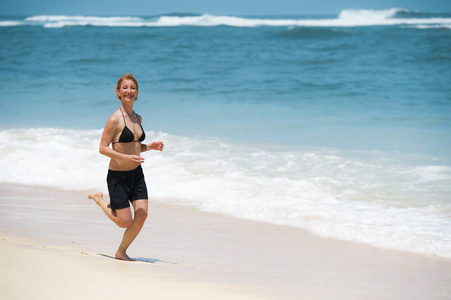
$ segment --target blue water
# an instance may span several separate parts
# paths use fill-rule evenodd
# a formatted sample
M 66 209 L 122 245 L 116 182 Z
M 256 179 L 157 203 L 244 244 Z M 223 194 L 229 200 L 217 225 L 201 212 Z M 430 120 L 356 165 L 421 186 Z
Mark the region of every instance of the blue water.
M 442 234 L 451 230 L 451 14 L 432 14 L 395 9 L 382 11 L 346 10 L 338 16 L 241 17 L 201 15 L 197 14 L 122 18 L 56 16 L 0 17 L 0 92 L 1 96 L 0 151 L 4 157 L 0 162 L 4 171 L 0 181 L 36 184 L 73 189 L 103 188 L 104 182 L 91 186 L 92 179 L 65 186 L 58 178 L 43 179 L 40 162 L 48 160 L 55 167 L 44 170 L 55 173 L 67 169 L 67 159 L 52 163 L 51 155 L 70 155 L 77 161 L 89 161 L 101 171 L 95 175 L 103 180 L 103 166 L 96 151 L 100 130 L 119 103 L 114 92 L 116 80 L 127 71 L 139 79 L 140 94 L 134 108 L 144 119 L 143 126 L 155 136 L 171 142 L 161 164 L 152 166 L 167 174 L 167 180 L 155 185 L 155 196 L 194 203 L 203 209 L 224 212 L 237 216 L 303 227 L 317 234 L 365 242 L 379 246 L 451 256 L 451 236 Z M 364 232 L 379 221 L 385 225 L 380 228 L 381 238 L 366 236 Z M 183 179 L 187 184 L 176 191 L 173 180 Z M 77 140 L 92 147 L 92 156 L 79 146 Z M 73 178 L 81 177 L 85 172 L 75 164 Z M 43 137 L 49 138 L 55 152 L 48 152 Z M 346 203 L 350 205 L 337 216 L 333 211 Z M 16 167 L 21 162 L 28 171 L 19 174 Z M 430 219 L 417 224 L 418 216 L 429 215 Z M 390 220 L 382 219 L 400 208 L 408 210 L 394 213 Z M 434 232 L 432 236 L 423 240 L 425 232 Z M 356 232 L 348 232 L 349 227 L 360 227 Z M 41 155 L 38 162 L 33 161 L 33 155 Z M 237 212 L 240 206 L 249 213 Z M 405 224 L 396 223 L 405 216 Z M 62 139 L 72 147 L 62 145 Z
M 68 127 L 77 126 L 96 128 L 103 126 L 104 119 L 99 113 L 109 113 L 117 104 L 111 91 L 117 78 L 124 72 L 131 72 L 141 81 L 141 101 L 137 108 L 143 114 L 152 114 L 152 128 L 182 135 L 202 135 L 227 137 L 238 141 L 402 151 L 426 153 L 448 159 L 451 152 L 451 67 L 451 33 L 449 28 L 420 29 L 403 25 L 385 26 L 318 27 L 271 26 L 247 27 L 216 26 L 134 27 L 74 26 L 50 28 L 29 25 L 0 27 L 1 35 L 6 42 L 1 46 L 1 80 L 11 82 L 17 89 L 4 84 L 0 87 L 5 100 L 2 105 L 5 112 L 3 125 Z

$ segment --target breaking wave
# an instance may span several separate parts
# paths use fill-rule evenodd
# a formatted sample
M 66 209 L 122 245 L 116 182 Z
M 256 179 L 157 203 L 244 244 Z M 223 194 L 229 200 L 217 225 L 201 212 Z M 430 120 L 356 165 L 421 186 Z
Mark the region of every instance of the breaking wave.
M 36 26 L 42 26 L 46 28 L 58 28 L 70 26 L 93 26 L 116 27 L 165 27 L 188 26 L 202 26 L 206 27 L 217 26 L 244 27 L 273 26 L 297 26 L 320 27 L 342 27 L 365 26 L 388 25 L 418 25 L 451 26 L 451 16 L 443 15 L 425 14 L 401 8 L 389 8 L 391 9 L 380 10 L 348 9 L 341 11 L 336 18 L 320 18 L 296 17 L 283 19 L 277 18 L 261 18 L 230 16 L 213 15 L 209 14 L 198 15 L 194 14 L 171 14 L 158 16 L 144 17 L 108 17 L 86 16 L 42 15 L 29 17 L 19 21 L 6 20 L 0 21 L 0 26 L 21 26 L 25 25 Z
M 405 250 L 451 257 L 451 207 L 447 198 L 451 181 L 451 168 L 447 165 L 427 165 L 407 164 L 392 157 L 377 156 L 372 153 L 342 151 L 322 148 L 303 148 L 277 151 L 240 144 L 231 144 L 215 139 L 204 140 L 153 132 L 147 136 L 153 140 L 164 140 L 167 148 L 163 153 L 145 153 L 146 162 L 143 166 L 152 200 L 171 201 L 197 207 L 203 210 L 228 214 L 236 217 L 304 228 L 317 235 L 365 243 L 380 247 Z M 45 186 L 55 188 L 91 192 L 100 191 L 107 192 L 105 179 L 109 160 L 98 153 L 98 144 L 102 130 L 83 130 L 46 128 L 0 130 L 0 182 Z

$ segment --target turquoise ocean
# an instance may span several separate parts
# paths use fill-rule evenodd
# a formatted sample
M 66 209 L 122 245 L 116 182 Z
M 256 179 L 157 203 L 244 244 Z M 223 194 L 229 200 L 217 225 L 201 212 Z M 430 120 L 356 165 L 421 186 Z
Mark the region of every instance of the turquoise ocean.
M 106 120 L 120 105 L 114 94 L 115 83 L 122 74 L 130 72 L 139 79 L 140 94 L 134 108 L 143 118 L 148 141 L 165 140 L 165 152 L 144 153 L 144 168 L 151 200 L 193 206 L 203 210 L 223 213 L 236 217 L 304 228 L 317 235 L 370 244 L 379 247 L 403 250 L 451 258 L 451 14 L 435 14 L 398 8 L 383 10 L 344 10 L 337 15 L 295 16 L 228 16 L 188 13 L 142 16 L 32 16 L 0 17 L 0 112 L 0 182 L 33 185 L 87 192 L 106 191 L 107 158 L 98 153 L 99 139 Z

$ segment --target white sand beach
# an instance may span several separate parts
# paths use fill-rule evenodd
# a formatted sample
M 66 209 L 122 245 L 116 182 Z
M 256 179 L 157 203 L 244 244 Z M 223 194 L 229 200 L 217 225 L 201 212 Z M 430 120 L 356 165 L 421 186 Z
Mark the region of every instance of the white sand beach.
M 142 231 L 129 250 L 129 255 L 139 261 L 127 262 L 112 259 L 123 232 L 107 219 L 96 204 L 87 198 L 86 193 L 62 191 L 38 187 L 0 184 L 0 285 L 3 299 L 114 299 L 137 297 L 144 299 L 449 299 L 451 292 L 451 259 L 442 258 L 403 251 L 383 249 L 360 244 L 313 236 L 302 229 L 231 218 L 224 215 L 204 212 L 174 203 L 166 204 L 151 198 L 149 217 Z

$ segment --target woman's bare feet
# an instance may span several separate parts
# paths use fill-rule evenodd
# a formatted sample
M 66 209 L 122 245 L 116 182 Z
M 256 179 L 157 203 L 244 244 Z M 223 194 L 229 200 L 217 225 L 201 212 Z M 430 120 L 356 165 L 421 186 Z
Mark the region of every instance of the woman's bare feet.
M 103 200 L 104 203 L 105 200 L 103 198 L 103 193 L 99 192 L 100 193 L 92 194 L 88 195 L 88 198 L 94 200 L 100 207 L 101 205 Z
M 112 210 L 105 200 L 103 198 L 103 193 L 99 192 L 100 193 L 92 194 L 88 195 L 88 198 L 94 200 L 97 205 L 101 207 L 104 212 L 115 224 L 119 226 L 118 222 L 118 218 L 114 210 Z M 118 250 L 115 255 L 115 258 L 119 260 L 130 261 L 135 261 L 129 257 L 124 250 Z M 135 235 L 132 240 L 130 240 L 125 248 L 120 248 L 123 249 L 127 249 L 131 242 L 134 238 L 137 235 Z
M 130 261 L 135 261 L 135 260 L 130 258 L 126 253 L 118 250 L 116 253 L 115 258 L 119 260 Z
M 99 192 L 100 193 L 92 194 L 88 195 L 88 198 L 94 200 L 94 201 L 104 212 L 108 217 L 111 220 L 117 225 L 118 225 L 118 221 L 117 216 L 114 210 L 112 210 L 110 206 L 103 198 L 103 193 Z

